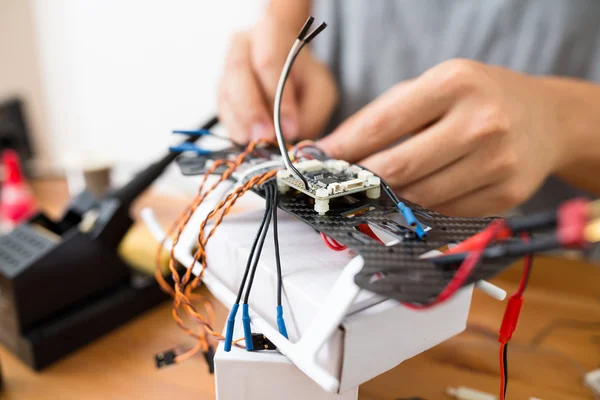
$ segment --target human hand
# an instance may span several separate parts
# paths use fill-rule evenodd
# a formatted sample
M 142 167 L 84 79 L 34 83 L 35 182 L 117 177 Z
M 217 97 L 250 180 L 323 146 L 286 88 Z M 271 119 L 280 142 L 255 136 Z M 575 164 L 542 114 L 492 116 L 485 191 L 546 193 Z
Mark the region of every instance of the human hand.
M 400 196 L 416 203 L 448 215 L 471 217 L 489 215 L 507 210 L 527 200 L 562 161 L 566 138 L 559 128 L 560 114 L 554 94 L 541 79 L 468 60 L 451 60 L 436 66 L 414 80 L 399 83 L 341 124 L 333 133 L 319 142 L 319 146 L 332 157 L 357 162 L 384 178 Z
M 251 30 L 237 33 L 232 40 L 219 86 L 218 103 L 219 118 L 227 128 L 231 137 L 238 143 L 245 143 L 252 139 L 265 138 L 275 138 L 272 115 L 274 99 L 279 78 L 288 53 L 299 32 L 267 12 L 260 22 Z M 314 57 L 309 48 L 305 48 L 296 60 L 286 84 L 281 103 L 281 115 L 282 131 L 286 139 L 293 142 L 304 139 L 312 139 L 322 132 L 334 109 L 337 99 L 337 89 L 333 78 L 327 68 Z

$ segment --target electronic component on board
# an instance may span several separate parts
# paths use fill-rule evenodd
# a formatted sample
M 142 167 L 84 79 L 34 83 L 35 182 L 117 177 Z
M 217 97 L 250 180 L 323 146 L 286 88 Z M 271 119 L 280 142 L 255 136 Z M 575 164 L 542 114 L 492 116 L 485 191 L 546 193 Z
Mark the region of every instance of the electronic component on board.
M 280 193 L 285 194 L 292 188 L 301 192 L 315 199 L 314 210 L 323 216 L 329 210 L 329 200 L 339 197 L 364 192 L 369 199 L 379 199 L 381 192 L 381 180 L 371 172 L 361 168 L 356 165 L 351 165 L 345 161 L 332 159 L 324 161 L 313 159 L 294 163 L 297 170 L 302 173 L 308 184 L 308 190 L 303 182 L 286 169 L 279 170 L 277 174 L 277 185 Z
M 276 350 L 276 347 L 264 334 L 260 333 L 252 333 L 251 337 L 253 346 L 252 346 L 254 351 L 267 350 Z
M 163 368 L 167 366 L 175 364 L 176 354 L 175 350 L 171 350 L 163 352 L 162 352 L 155 355 L 155 363 L 157 368 Z

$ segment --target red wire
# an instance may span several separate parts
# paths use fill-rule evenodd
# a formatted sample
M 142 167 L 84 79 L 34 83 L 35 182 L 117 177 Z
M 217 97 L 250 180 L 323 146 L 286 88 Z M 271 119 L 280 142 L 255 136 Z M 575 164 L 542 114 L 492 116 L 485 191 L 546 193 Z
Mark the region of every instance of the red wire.
M 343 245 L 321 232 L 320 234 L 325 244 L 331 249 L 335 251 L 342 251 L 347 249 L 347 246 Z M 363 226 L 362 224 L 358 226 L 359 231 L 369 236 L 383 244 L 384 244 L 366 224 Z
M 481 243 L 485 238 L 485 230 L 475 235 L 474 235 L 453 247 L 444 252 L 444 255 L 456 254 L 458 253 L 467 252 L 479 247 Z M 506 227 L 497 234 L 496 240 L 504 240 L 509 238 L 512 236 L 512 232 Z
M 500 351 L 499 358 L 499 363 L 501 379 L 500 392 L 499 400 L 504 400 L 504 393 L 506 389 L 506 378 L 504 372 L 506 368 L 504 361 L 506 346 L 512 337 L 517 325 L 523 301 L 523 297 L 529 278 L 532 266 L 533 258 L 533 254 L 526 254 L 524 261 L 524 266 L 518 290 L 510 297 L 505 310 L 501 326 L 499 332 Z M 524 231 L 521 235 L 523 242 L 528 242 L 529 238 L 529 234 Z
M 323 233 L 321 232 L 320 234 L 325 244 L 331 249 L 335 251 L 342 251 L 347 249 L 347 246 L 343 245 L 331 238 L 330 238 Z
M 311 146 L 311 144 L 307 143 L 303 145 L 297 146 L 294 148 L 293 157 L 296 158 L 297 158 L 299 152 L 301 152 L 303 157 L 313 160 L 314 158 L 314 157 L 301 151 L 304 147 Z
M 518 290 L 515 294 L 520 297 L 523 296 L 527 283 L 529 274 L 532 267 L 533 258 L 531 254 L 526 254 L 524 261 L 524 267 L 521 279 Z M 524 243 L 528 242 L 529 238 L 528 234 L 524 232 L 521 236 Z
M 467 256 L 455 273 L 452 279 L 433 302 L 423 305 L 419 305 L 408 303 L 402 303 L 408 308 L 421 310 L 430 308 L 445 301 L 456 293 L 465 283 L 479 262 L 485 250 L 492 241 L 502 232 L 505 225 L 503 220 L 496 220 L 485 229 L 482 233 L 482 238 L 477 247 L 468 253 Z
M 364 234 L 372 238 L 382 244 L 385 245 L 385 244 L 373 231 L 368 224 L 361 224 L 357 226 L 358 230 Z

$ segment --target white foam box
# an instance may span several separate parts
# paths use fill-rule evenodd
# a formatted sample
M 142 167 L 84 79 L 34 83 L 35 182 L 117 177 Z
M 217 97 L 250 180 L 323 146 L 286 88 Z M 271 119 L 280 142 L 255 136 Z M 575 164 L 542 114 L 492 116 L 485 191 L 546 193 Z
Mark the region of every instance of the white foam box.
M 244 349 L 234 346 L 230 352 L 224 352 L 223 343 L 220 343 L 215 354 L 215 384 L 217 400 L 254 400 L 275 399 L 298 400 L 356 400 L 358 396 L 358 387 L 341 394 L 330 393 L 325 391 L 297 368 L 288 358 L 276 351 L 249 352 Z M 236 334 L 241 334 L 241 324 L 236 331 Z
M 461 290 L 450 300 L 430 310 L 420 311 L 411 310 L 392 300 L 387 300 L 367 291 L 361 291 L 345 318 L 318 354 L 318 364 L 339 380 L 338 394 L 350 390 L 426 350 L 465 330 L 472 292 L 471 286 Z M 295 343 L 308 328 L 343 269 L 354 256 L 350 251 L 336 252 L 328 249 L 314 229 L 279 210 L 279 237 L 283 276 L 284 293 L 283 300 L 285 319 L 290 340 Z M 216 292 L 229 291 L 228 297 L 237 292 L 264 208 L 262 200 L 252 192 L 244 205 L 248 211 L 227 216 L 207 245 L 207 264 L 211 274 L 216 278 L 209 287 L 218 298 L 225 298 Z M 250 309 L 276 329 L 276 272 L 272 232 L 270 228 L 262 253 L 249 301 Z M 241 326 L 241 316 L 238 312 L 237 326 Z M 232 304 L 225 304 L 229 309 Z

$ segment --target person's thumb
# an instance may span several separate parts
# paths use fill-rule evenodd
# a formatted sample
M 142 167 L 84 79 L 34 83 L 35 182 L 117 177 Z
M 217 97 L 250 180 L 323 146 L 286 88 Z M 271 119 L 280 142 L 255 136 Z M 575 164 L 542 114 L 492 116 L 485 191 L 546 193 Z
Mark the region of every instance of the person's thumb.
M 251 51 L 251 58 L 254 72 L 260 85 L 269 109 L 273 111 L 278 84 L 293 38 L 288 38 L 276 24 L 265 23 L 261 25 L 261 29 L 254 32 Z M 299 115 L 296 90 L 295 89 L 293 70 L 288 77 L 282 97 L 280 106 L 281 128 L 284 135 L 290 141 L 296 140 L 299 132 Z

